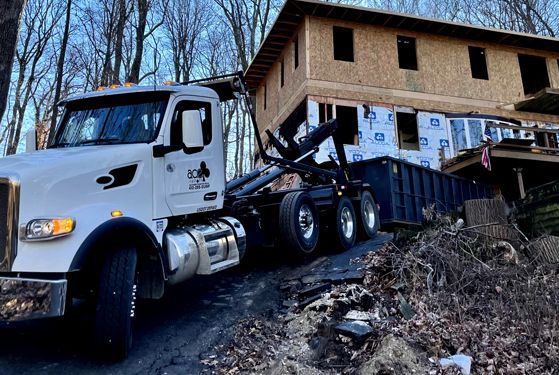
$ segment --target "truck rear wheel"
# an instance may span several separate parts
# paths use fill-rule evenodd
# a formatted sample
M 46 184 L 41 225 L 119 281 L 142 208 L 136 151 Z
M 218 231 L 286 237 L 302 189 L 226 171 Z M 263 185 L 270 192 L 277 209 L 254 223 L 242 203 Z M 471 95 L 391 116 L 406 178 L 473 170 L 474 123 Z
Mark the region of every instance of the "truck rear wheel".
M 350 199 L 344 196 L 339 200 L 335 217 L 335 233 L 334 238 L 338 248 L 345 250 L 347 250 L 355 245 L 357 233 L 357 220 L 354 208 Z
M 359 229 L 360 235 L 363 239 L 370 238 L 374 238 L 378 231 L 380 224 L 378 207 L 376 203 L 373 198 L 372 194 L 368 191 L 363 191 L 361 195 L 360 206 L 360 222 Z
M 137 253 L 135 248 L 124 248 L 109 253 L 104 260 L 100 276 L 95 319 L 94 334 L 96 347 L 104 357 L 117 360 L 126 358 L 131 347 L 132 342 L 133 322 L 135 304 Z
M 316 248 L 319 237 L 319 218 L 317 209 L 310 195 L 304 192 L 291 192 L 284 196 L 280 205 L 279 214 L 279 238 L 282 245 L 297 255 L 302 256 L 311 254 Z

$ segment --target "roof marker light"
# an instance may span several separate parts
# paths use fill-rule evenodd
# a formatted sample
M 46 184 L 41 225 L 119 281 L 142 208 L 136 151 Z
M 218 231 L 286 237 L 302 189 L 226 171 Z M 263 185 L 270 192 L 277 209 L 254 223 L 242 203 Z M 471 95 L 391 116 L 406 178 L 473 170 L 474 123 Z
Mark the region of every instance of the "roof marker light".
M 121 217 L 123 216 L 123 212 L 119 210 L 115 210 L 111 212 L 111 216 L 114 217 Z

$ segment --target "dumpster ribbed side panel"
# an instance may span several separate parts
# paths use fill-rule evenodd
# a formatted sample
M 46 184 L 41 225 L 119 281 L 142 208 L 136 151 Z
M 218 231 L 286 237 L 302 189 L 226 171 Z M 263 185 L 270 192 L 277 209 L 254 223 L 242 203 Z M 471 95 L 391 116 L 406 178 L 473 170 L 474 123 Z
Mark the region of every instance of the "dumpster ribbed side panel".
M 370 184 L 374 190 L 377 200 L 381 207 L 380 214 L 381 223 L 385 225 L 406 224 L 420 224 L 423 220 L 423 209 L 434 205 L 436 212 L 449 212 L 458 209 L 465 200 L 492 197 L 492 192 L 490 187 L 456 176 L 427 168 L 390 157 L 381 157 L 350 164 L 356 178 Z

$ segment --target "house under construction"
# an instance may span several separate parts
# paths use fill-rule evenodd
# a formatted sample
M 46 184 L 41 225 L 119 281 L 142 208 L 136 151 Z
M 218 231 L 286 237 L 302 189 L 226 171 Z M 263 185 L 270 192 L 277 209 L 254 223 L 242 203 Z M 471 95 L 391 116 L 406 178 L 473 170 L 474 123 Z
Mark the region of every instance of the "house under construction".
M 262 134 L 267 130 L 278 136 L 303 136 L 312 128 L 331 118 L 336 118 L 341 127 L 346 154 L 350 162 L 388 155 L 432 168 L 447 170 L 470 177 L 485 177 L 491 182 L 513 179 L 516 184 L 503 194 L 513 197 L 523 194 L 524 186 L 546 181 L 551 171 L 559 172 L 559 39 L 487 28 L 365 8 L 307 0 L 287 0 L 246 73 L 247 84 L 255 91 L 257 120 Z M 487 127 L 495 144 L 491 150 L 493 165 L 491 176 L 480 164 L 482 139 Z M 316 156 L 317 163 L 337 158 L 332 142 L 326 141 Z

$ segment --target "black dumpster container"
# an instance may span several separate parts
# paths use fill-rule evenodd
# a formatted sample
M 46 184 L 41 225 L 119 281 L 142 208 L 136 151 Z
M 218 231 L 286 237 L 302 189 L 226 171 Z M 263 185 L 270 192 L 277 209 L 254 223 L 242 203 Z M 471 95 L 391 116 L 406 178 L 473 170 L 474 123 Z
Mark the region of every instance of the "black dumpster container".
M 380 217 L 382 225 L 419 224 L 423 221 L 422 209 L 433 205 L 438 212 L 447 212 L 455 210 L 462 205 L 465 200 L 487 198 L 494 196 L 492 190 L 489 186 L 456 176 L 431 169 L 390 157 L 381 157 L 352 163 L 351 165 L 356 178 L 368 183 L 373 187 L 377 201 L 380 205 Z

